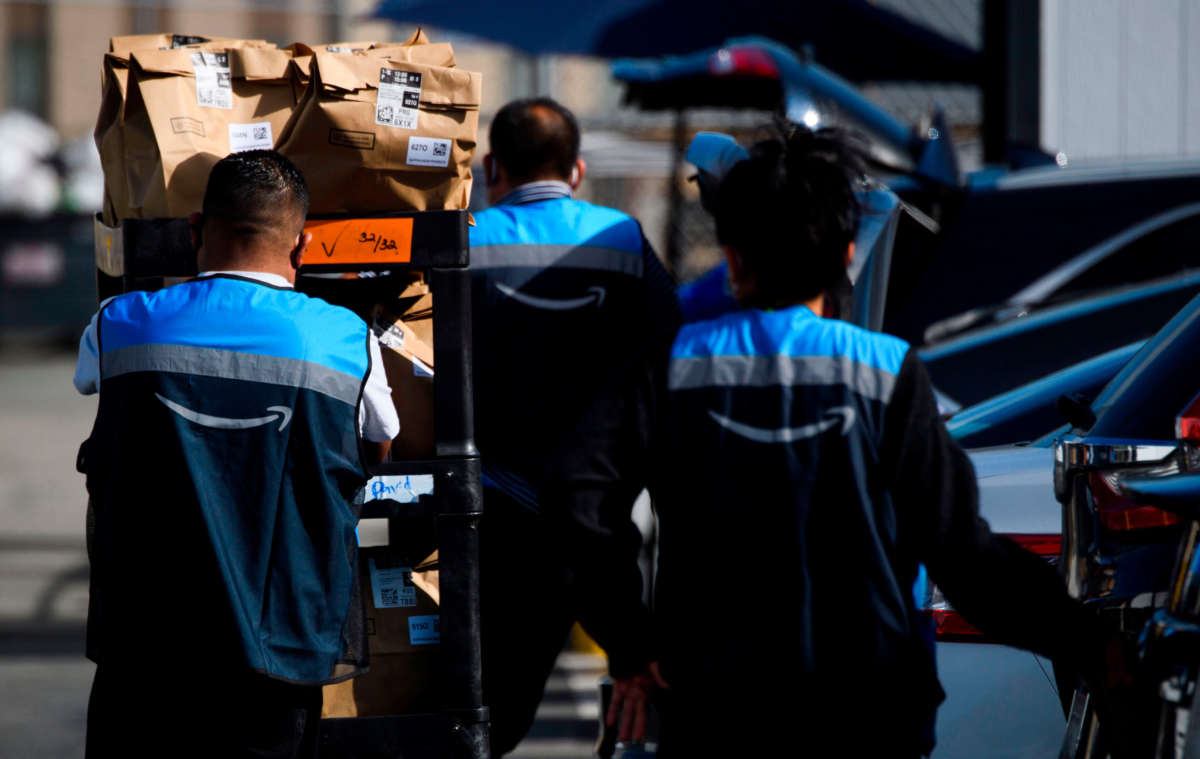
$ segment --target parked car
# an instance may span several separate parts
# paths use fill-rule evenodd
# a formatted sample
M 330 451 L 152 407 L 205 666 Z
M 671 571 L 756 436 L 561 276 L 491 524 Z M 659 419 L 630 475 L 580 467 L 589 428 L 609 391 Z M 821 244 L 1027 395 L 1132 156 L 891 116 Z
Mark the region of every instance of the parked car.
M 1179 415 L 1196 417 L 1192 430 L 1200 430 L 1200 411 L 1190 404 L 1200 386 L 1200 299 L 1195 297 L 1128 362 L 1091 404 L 1071 400 L 1063 405 L 1072 425 L 1054 445 L 1054 491 L 1062 506 L 1062 568 L 1071 594 L 1098 608 L 1103 618 L 1132 639 L 1140 634 L 1153 609 L 1163 601 L 1180 532 L 1180 518 L 1174 513 L 1138 500 L 1121 490 L 1121 478 L 1171 475 L 1197 463 L 1194 445 L 1178 441 L 1174 423 Z M 1089 694 L 1082 687 L 1073 694 L 1068 750 L 1083 752 L 1089 741 L 1082 737 L 1090 730 Z M 1060 682 L 1072 682 L 1073 674 L 1059 672 Z
M 945 125 L 936 111 L 922 125 L 908 125 L 865 98 L 850 82 L 782 45 L 763 38 L 742 38 L 688 55 L 613 62 L 613 76 L 625 85 L 625 102 L 643 109 L 676 110 L 697 107 L 752 108 L 776 112 L 813 127 L 836 120 L 867 134 L 876 171 L 899 197 L 935 224 L 901 226 L 897 233 L 887 283 L 881 329 L 920 346 L 929 326 L 982 307 L 996 318 L 1018 323 L 1038 314 L 1030 310 L 1136 283 L 1143 284 L 1200 266 L 1200 246 L 1188 244 L 1199 228 L 1200 160 L 1163 160 L 1061 167 L 1052 156 L 1043 156 L 1046 165 L 1015 169 L 992 167 L 963 175 Z M 964 365 L 953 360 L 960 352 L 946 351 L 944 370 L 929 363 L 934 384 L 963 403 L 974 403 L 1055 370 L 1152 334 L 1199 289 L 1195 282 L 1185 285 L 1089 303 L 1080 312 L 1058 312 L 1005 334 L 1004 347 L 995 348 L 980 336 L 971 345 L 998 358 L 986 371 L 976 372 L 969 387 L 950 387 Z M 1071 314 L 1064 329 L 1074 330 L 1068 343 L 1030 327 L 1051 327 Z M 1105 319 L 1105 308 L 1124 308 L 1120 316 Z M 1107 319 L 1106 328 L 1091 329 L 1091 322 Z
M 1064 420 L 1056 405 L 1061 396 L 1076 393 L 1093 398 L 1144 344 L 1143 340 L 1116 349 L 1055 372 L 954 413 L 946 422 L 947 431 L 964 447 L 971 448 L 1004 445 L 1032 441 L 1061 426 Z
M 938 676 L 948 697 L 937 712 L 935 759 L 982 757 L 1005 759 L 1053 756 L 1061 745 L 1065 723 L 1050 661 L 1031 653 L 990 642 L 951 608 L 933 583 L 926 583 L 926 604 L 936 624 Z M 969 452 L 978 480 L 981 512 L 996 533 L 1004 534 L 1047 561 L 1057 562 L 1060 550 L 1060 517 L 1051 486 L 1053 452 L 1048 439 L 1035 445 L 1007 446 Z
M 1153 703 L 1145 712 L 1146 720 L 1133 728 L 1139 754 L 1160 759 L 1179 759 L 1196 755 L 1200 747 L 1200 699 L 1195 694 L 1200 675 L 1200 660 L 1196 655 L 1200 641 L 1200 574 L 1197 570 L 1200 550 L 1200 473 L 1189 472 L 1165 477 L 1121 477 L 1121 492 L 1139 502 L 1160 507 L 1180 517 L 1186 525 L 1182 532 L 1165 600 L 1156 610 L 1140 636 L 1137 668 L 1144 681 L 1154 688 Z M 1194 422 L 1200 422 L 1192 408 L 1181 415 L 1177 430 L 1182 445 L 1190 445 L 1200 430 Z
M 934 382 L 945 392 L 963 403 L 972 404 L 1047 373 L 1152 335 L 1200 290 L 1200 203 L 1189 203 L 1141 221 L 1073 257 L 1027 284 L 998 305 L 981 307 L 935 323 L 925 330 L 926 347 L 920 352 Z M 1103 182 L 1103 176 L 1093 171 L 1087 175 Z M 1054 177 L 1060 182 L 1070 169 Z M 1118 176 L 1128 179 L 1129 171 Z

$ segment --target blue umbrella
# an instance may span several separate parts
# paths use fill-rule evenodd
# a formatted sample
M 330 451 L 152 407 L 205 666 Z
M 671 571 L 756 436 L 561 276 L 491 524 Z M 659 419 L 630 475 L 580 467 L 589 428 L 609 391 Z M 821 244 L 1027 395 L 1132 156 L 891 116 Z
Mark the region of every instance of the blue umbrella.
M 795 49 L 808 45 L 822 64 L 853 81 L 979 81 L 981 72 L 981 54 L 865 0 L 823 0 L 819 2 L 786 2 L 779 0 L 600 0 L 567 3 L 562 0 L 454 0 L 383 0 L 374 13 L 375 18 L 446 28 L 502 42 L 533 54 L 558 53 L 618 57 L 647 57 L 684 53 L 720 44 L 730 37 L 765 34 Z
M 601 34 L 612 23 L 642 9 L 649 4 L 646 0 L 590 0 L 583 2 L 532 0 L 383 0 L 373 14 L 375 18 L 410 24 L 427 25 L 461 32 L 504 43 L 532 54 L 554 53 L 565 54 L 597 54 Z

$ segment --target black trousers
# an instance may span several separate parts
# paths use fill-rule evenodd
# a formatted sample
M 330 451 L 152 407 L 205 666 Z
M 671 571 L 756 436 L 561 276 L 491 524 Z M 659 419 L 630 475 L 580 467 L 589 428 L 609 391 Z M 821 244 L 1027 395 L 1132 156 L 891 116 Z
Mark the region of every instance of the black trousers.
M 554 539 L 544 518 L 490 487 L 485 492 L 485 506 L 481 534 L 481 634 L 484 701 L 491 709 L 491 751 L 494 759 L 512 751 L 525 736 L 533 722 L 547 680 L 565 644 L 575 617 L 569 602 L 567 573 L 553 558 L 550 541 Z
M 132 667 L 107 663 L 98 665 L 90 696 L 87 722 L 86 759 L 170 757 L 216 757 L 270 759 L 311 759 L 317 756 L 319 722 L 322 704 L 322 687 L 290 684 L 252 673 L 182 672 L 164 661 L 156 665 L 143 661 Z

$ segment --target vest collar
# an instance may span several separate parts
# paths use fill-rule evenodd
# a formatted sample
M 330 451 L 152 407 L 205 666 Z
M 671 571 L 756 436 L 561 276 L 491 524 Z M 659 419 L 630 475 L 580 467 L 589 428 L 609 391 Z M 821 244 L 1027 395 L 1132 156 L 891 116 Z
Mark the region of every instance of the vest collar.
M 196 278 L 202 278 L 220 275 L 228 275 L 244 279 L 252 280 L 278 288 L 293 289 L 294 285 L 282 276 L 275 273 L 238 270 L 211 270 L 200 273 Z
M 569 198 L 573 197 L 571 186 L 565 182 L 557 180 L 542 180 L 522 184 L 508 193 L 499 200 L 495 205 L 514 205 L 552 199 Z

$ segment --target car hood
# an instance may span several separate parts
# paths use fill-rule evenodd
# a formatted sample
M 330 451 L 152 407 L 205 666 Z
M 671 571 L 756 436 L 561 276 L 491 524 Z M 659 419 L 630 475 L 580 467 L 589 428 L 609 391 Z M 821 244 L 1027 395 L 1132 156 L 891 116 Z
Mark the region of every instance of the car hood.
M 976 471 L 980 500 L 980 512 L 996 533 L 1028 533 L 1057 534 L 1061 532 L 1061 508 L 1053 494 L 1053 448 L 1027 446 L 1005 446 L 967 451 Z

